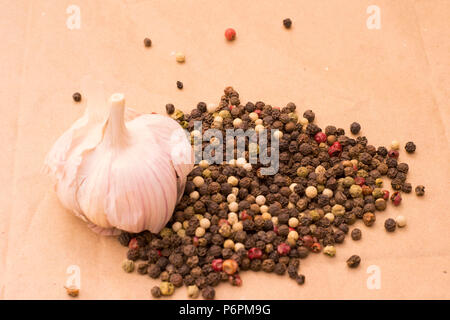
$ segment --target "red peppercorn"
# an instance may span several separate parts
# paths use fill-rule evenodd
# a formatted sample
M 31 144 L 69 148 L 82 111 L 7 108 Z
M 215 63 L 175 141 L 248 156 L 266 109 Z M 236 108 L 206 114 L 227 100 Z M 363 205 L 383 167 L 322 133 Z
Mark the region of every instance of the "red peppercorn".
M 260 115 L 261 111 L 260 109 L 255 109 L 254 111 L 257 115 L 258 113 L 258 117 Z
M 278 227 L 275 225 L 274 225 L 273 230 L 278 236 Z
M 226 224 L 230 224 L 229 223 L 227 219 L 220 219 L 218 223 L 219 228 L 220 227 Z
M 285 256 L 289 254 L 291 249 L 289 245 L 286 243 L 280 243 L 277 247 L 277 251 L 281 256 Z
M 322 248 L 320 243 L 316 242 L 311 246 L 311 251 L 314 251 L 312 252 L 317 253 L 321 251 L 321 247 Z
M 162 255 L 161 250 L 157 250 L 158 256 L 161 257 Z
M 363 177 L 357 177 L 353 180 L 355 180 L 355 184 L 356 184 L 362 187 L 365 183 L 365 178 Z
M 225 36 L 228 41 L 231 41 L 235 39 L 236 35 L 236 31 L 232 28 L 229 28 L 225 30 Z
M 400 205 L 400 204 L 402 200 L 402 198 L 400 192 L 397 191 L 392 194 L 391 198 L 390 198 L 394 205 L 396 206 Z
M 342 150 L 342 148 L 341 144 L 337 141 L 336 140 L 328 149 L 328 154 L 331 156 L 336 156 L 340 154 Z
M 251 260 L 256 259 L 260 259 L 262 256 L 262 250 L 258 248 L 255 247 L 248 250 L 248 258 Z
M 252 216 L 249 215 L 246 210 L 244 210 L 239 214 L 240 216 L 240 220 L 252 220 Z
M 383 190 L 383 199 L 387 201 L 389 198 L 389 194 L 390 194 L 388 190 Z
M 130 248 L 128 249 L 138 249 L 139 247 L 138 242 L 136 238 L 132 238 L 129 243 L 128 247 Z
M 242 281 L 241 277 L 237 274 L 233 275 L 230 275 L 228 278 L 229 282 L 234 286 L 240 286 L 242 285 Z
M 280 107 L 276 106 L 274 106 L 273 109 L 277 109 L 280 110 Z
M 214 259 L 212 262 L 212 267 L 215 271 L 219 272 L 222 271 L 223 267 L 223 260 L 221 259 Z
M 314 242 L 313 238 L 309 235 L 305 235 L 302 239 L 304 245 L 309 248 L 312 246 Z
M 388 157 L 397 159 L 399 156 L 399 152 L 396 150 L 390 150 L 388 153 Z
M 289 231 L 296 231 L 296 229 L 292 227 L 289 227 Z
M 323 132 L 318 132 L 315 136 L 314 138 L 315 140 L 318 144 L 323 143 L 327 141 L 327 137 L 325 133 Z

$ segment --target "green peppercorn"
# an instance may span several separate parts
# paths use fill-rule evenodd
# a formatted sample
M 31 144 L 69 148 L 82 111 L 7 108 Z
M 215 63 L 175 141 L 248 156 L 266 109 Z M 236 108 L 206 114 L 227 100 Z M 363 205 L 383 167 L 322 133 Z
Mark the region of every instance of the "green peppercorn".
M 297 170 L 297 175 L 300 177 L 304 178 L 308 176 L 309 172 L 307 168 L 305 167 L 299 167 Z
M 354 184 L 352 184 L 349 190 L 350 194 L 353 198 L 357 198 L 361 197 L 362 193 L 362 188 L 358 185 Z
M 172 113 L 171 118 L 178 121 L 182 121 L 184 118 L 184 113 L 180 110 L 177 109 Z
M 130 273 L 134 271 L 135 264 L 134 263 L 132 260 L 127 259 L 122 262 L 122 269 L 126 272 Z

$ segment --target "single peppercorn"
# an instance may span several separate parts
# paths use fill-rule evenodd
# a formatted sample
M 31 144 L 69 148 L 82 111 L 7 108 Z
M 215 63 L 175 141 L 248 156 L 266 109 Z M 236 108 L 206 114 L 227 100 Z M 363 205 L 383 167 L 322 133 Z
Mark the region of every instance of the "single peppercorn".
M 172 115 L 175 111 L 175 108 L 173 104 L 169 103 L 170 104 L 166 104 L 165 109 L 166 107 L 166 111 L 168 115 Z
M 390 218 L 389 218 L 385 220 L 384 226 L 386 230 L 386 231 L 390 232 L 394 232 L 396 228 L 396 221 L 394 219 Z
M 183 83 L 181 81 L 177 81 L 176 84 L 178 89 L 181 89 L 179 90 L 183 89 Z
M 290 29 L 292 25 L 292 22 L 290 18 L 287 18 L 283 20 L 283 24 L 286 29 Z
M 151 289 L 151 293 L 154 298 L 158 298 L 162 296 L 161 290 L 159 286 L 155 286 Z
M 360 257 L 357 255 L 352 255 L 347 261 L 347 266 L 351 268 L 355 268 L 358 267 L 361 261 Z
M 303 274 L 299 274 L 295 280 L 296 280 L 297 284 L 302 285 L 305 283 L 305 276 Z
M 422 185 L 418 185 L 417 187 L 416 185 L 415 192 L 417 196 L 423 196 L 425 192 L 425 187 Z
M 79 92 L 75 92 L 72 96 L 73 100 L 76 102 L 80 102 L 82 99 L 82 97 L 80 93 Z
M 144 37 L 144 46 L 147 47 L 151 47 L 152 43 L 151 39 L 150 39 L 146 37 L 145 39 Z
M 351 133 L 355 135 L 359 133 L 361 128 L 361 125 L 359 123 L 355 122 L 353 122 L 350 127 L 350 129 Z
M 213 287 L 207 286 L 202 291 L 202 297 L 209 300 L 214 299 L 215 295 L 215 289 Z
M 73 285 L 72 285 L 68 287 L 65 286 L 64 288 L 65 288 L 68 295 L 72 297 L 77 297 L 79 294 L 79 288 L 77 286 Z
M 162 295 L 167 296 L 169 296 L 173 294 L 175 290 L 175 288 L 173 284 L 169 282 L 165 281 L 163 281 L 160 285 L 160 290 Z
M 229 41 L 233 41 L 236 37 L 236 31 L 232 28 L 227 28 L 225 31 L 225 38 Z
M 130 273 L 134 271 L 134 267 L 135 265 L 133 261 L 128 259 L 127 259 L 122 262 L 122 269 L 126 272 Z
M 361 239 L 362 235 L 362 233 L 360 229 L 356 228 L 352 230 L 351 235 L 352 239 L 356 241 Z
M 405 146 L 405 150 L 409 153 L 414 153 L 416 149 L 416 144 L 415 146 L 414 142 L 410 141 L 411 142 L 407 142 Z

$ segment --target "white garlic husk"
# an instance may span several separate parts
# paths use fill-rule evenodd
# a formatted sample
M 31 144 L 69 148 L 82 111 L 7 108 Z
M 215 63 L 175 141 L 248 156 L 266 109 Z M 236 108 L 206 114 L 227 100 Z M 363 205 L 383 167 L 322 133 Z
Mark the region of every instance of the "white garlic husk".
M 183 193 L 187 177 L 193 166 L 193 157 L 191 145 L 184 132 L 177 122 L 168 117 L 156 114 L 140 114 L 125 106 L 124 95 L 115 93 L 109 100 L 110 112 L 108 119 L 104 116 L 104 110 L 93 112 L 89 105 L 84 116 L 75 122 L 73 126 L 58 139 L 46 159 L 45 168 L 55 179 L 55 190 L 62 204 L 81 218 L 96 232 L 106 235 L 116 235 L 122 230 L 135 233 L 147 230 L 157 233 L 166 225 Z M 101 100 L 95 101 L 101 105 Z

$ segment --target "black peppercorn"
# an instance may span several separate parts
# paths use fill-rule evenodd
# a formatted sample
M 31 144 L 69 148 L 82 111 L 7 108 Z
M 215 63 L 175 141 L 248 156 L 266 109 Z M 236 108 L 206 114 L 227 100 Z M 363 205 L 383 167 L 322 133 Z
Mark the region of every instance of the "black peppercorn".
M 165 109 L 166 107 L 166 111 L 168 115 L 172 115 L 175 111 L 175 109 L 174 105 L 169 103 L 170 104 L 166 104 Z
M 147 38 L 145 38 L 144 41 L 144 45 L 145 47 L 149 47 L 153 44 L 152 43 L 151 39 Z
M 359 123 L 355 122 L 353 122 L 350 127 L 350 129 L 351 133 L 355 135 L 359 133 L 361 128 L 361 125 Z
M 183 83 L 181 81 L 177 81 L 176 84 L 178 89 L 181 89 L 179 90 L 183 89 Z
M 405 149 L 408 153 L 414 153 L 416 149 L 416 144 L 415 146 L 414 142 L 411 141 L 407 143 L 406 142 Z
M 422 185 L 418 185 L 417 187 L 416 185 L 415 192 L 417 196 L 423 196 L 425 192 L 425 187 Z
M 214 299 L 215 295 L 215 289 L 213 287 L 207 286 L 202 291 L 202 297 L 205 299 L 209 299 L 207 300 Z
M 161 291 L 159 287 L 160 286 L 155 286 L 151 289 L 151 293 L 154 298 L 158 298 L 161 297 Z
M 348 267 L 353 268 L 355 268 L 359 266 L 361 260 L 359 256 L 357 255 L 352 255 L 347 261 L 347 263 Z
M 394 219 L 390 218 L 386 219 L 384 224 L 386 231 L 390 232 L 394 232 L 396 228 L 396 221 Z
M 82 97 L 80 93 L 79 92 L 75 92 L 72 96 L 73 100 L 76 102 L 80 102 L 82 99 Z
M 283 23 L 284 27 L 288 29 L 291 28 L 292 22 L 290 18 L 287 18 L 283 20 Z
M 356 241 L 361 239 L 362 233 L 360 229 L 356 228 L 352 230 L 351 235 L 352 239 Z

